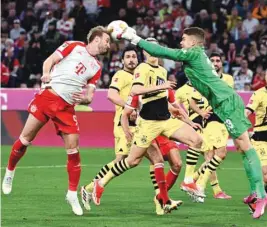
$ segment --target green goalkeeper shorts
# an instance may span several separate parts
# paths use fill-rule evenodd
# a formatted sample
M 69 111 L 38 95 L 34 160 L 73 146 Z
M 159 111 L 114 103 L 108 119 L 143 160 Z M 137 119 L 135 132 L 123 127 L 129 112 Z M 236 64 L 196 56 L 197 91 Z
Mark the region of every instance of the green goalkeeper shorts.
M 223 101 L 216 107 L 213 109 L 214 111 L 224 123 L 231 137 L 234 139 L 238 138 L 240 136 L 251 127 L 251 123 L 245 115 L 245 107 L 243 101 L 239 95 L 238 94 L 234 94 L 229 97 Z

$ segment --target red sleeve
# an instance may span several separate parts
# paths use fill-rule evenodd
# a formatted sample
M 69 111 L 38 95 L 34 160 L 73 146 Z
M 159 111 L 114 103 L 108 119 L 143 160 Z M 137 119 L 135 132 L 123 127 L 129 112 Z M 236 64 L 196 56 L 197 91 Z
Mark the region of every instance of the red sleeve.
M 169 89 L 168 92 L 168 99 L 169 103 L 174 103 L 175 101 L 175 97 L 174 93 L 172 89 Z
M 96 86 L 96 85 L 98 81 L 101 76 L 102 72 L 102 71 L 101 67 L 92 78 L 88 80 L 88 84 L 95 86 Z
M 19 59 L 14 59 L 14 64 L 13 62 L 14 67 L 20 66 L 20 64 L 18 60 Z
M 64 42 L 61 46 L 57 48 L 56 52 L 62 57 L 60 58 L 63 58 L 70 54 L 75 47 L 79 45 L 80 46 L 81 46 L 85 47 L 86 45 L 82 42 L 78 42 L 74 41 L 76 42 Z
M 127 102 L 126 101 L 126 106 L 134 109 L 138 108 L 139 104 L 139 96 L 137 95 L 133 96 L 129 96 Z

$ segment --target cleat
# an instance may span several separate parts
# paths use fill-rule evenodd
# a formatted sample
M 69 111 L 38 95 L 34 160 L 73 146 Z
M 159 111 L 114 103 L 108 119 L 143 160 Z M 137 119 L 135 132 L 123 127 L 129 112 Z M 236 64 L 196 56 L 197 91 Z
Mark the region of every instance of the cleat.
M 11 171 L 7 169 L 6 168 L 6 172 L 2 183 L 2 188 L 3 194 L 10 194 L 12 190 L 12 184 L 15 172 L 16 171 Z
M 100 186 L 99 181 L 100 180 L 94 180 L 94 184 L 92 196 L 92 199 L 95 205 L 98 205 L 96 206 L 100 205 L 100 202 L 102 194 L 104 191 L 104 187 Z
M 154 197 L 154 201 L 156 208 L 156 214 L 159 215 L 164 215 L 164 212 L 162 200 L 159 200 L 157 197 L 157 196 Z
M 214 198 L 217 199 L 223 199 L 227 200 L 232 199 L 232 196 L 226 194 L 226 193 L 222 191 L 214 195 Z
M 81 197 L 82 203 L 85 209 L 89 211 L 91 210 L 90 202 L 92 201 L 92 193 L 88 192 L 83 185 L 81 188 Z
M 267 205 L 267 197 L 260 199 L 258 198 L 255 204 L 256 206 L 255 205 L 255 210 L 253 214 L 253 218 L 256 219 L 260 218 L 264 213 L 265 209 Z
M 204 197 L 201 197 L 191 194 L 188 193 L 188 194 L 191 198 L 193 202 L 200 203 L 204 203 Z
M 179 206 L 181 206 L 183 203 L 183 201 L 179 200 L 178 201 L 170 200 L 165 204 L 163 205 L 163 209 L 165 214 L 170 213 L 171 213 L 172 210 L 177 210 Z
M 198 190 L 197 187 L 196 183 L 192 182 L 194 183 L 188 183 L 182 182 L 180 186 L 180 189 L 185 192 L 187 192 L 191 194 L 195 193 L 193 192 Z
M 68 192 L 66 196 L 66 201 L 71 205 L 73 213 L 76 215 L 80 216 L 83 215 L 83 211 L 79 203 L 79 201 L 77 196 L 78 195 L 74 193 L 70 193 Z
M 256 203 L 250 203 L 248 204 L 249 208 L 249 213 L 252 214 L 255 212 L 256 207 Z
M 257 198 L 257 197 L 256 193 L 252 193 L 254 194 L 251 194 L 243 199 L 243 201 L 246 205 L 247 204 L 256 202 Z

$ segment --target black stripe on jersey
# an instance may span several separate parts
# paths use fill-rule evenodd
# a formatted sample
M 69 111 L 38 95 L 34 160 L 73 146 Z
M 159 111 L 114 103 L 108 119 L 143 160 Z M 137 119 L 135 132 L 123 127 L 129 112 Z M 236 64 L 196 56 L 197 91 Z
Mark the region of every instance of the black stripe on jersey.
M 252 108 L 248 107 L 244 108 L 247 109 L 253 113 L 254 113 L 254 110 Z
M 197 102 L 201 100 L 202 99 L 196 99 L 198 98 L 190 97 L 194 100 L 197 101 Z M 203 103 L 204 103 L 204 102 L 203 101 Z
M 117 90 L 119 93 L 120 89 L 116 88 L 118 87 L 110 86 L 109 88 Z
M 159 91 L 151 93 L 145 94 L 142 96 L 142 99 L 150 98 L 156 96 L 161 93 L 166 92 L 165 90 L 163 91 Z
M 144 86 L 144 84 L 140 82 L 134 82 L 132 86 L 135 85 L 139 85 Z
M 143 119 L 148 120 L 165 120 L 169 119 L 171 115 L 170 114 L 168 108 L 168 104 L 167 97 L 163 97 L 163 98 L 158 99 L 145 103 L 142 108 L 140 112 L 140 115 Z
M 214 113 L 210 115 L 210 117 L 206 120 L 206 124 L 207 123 L 214 121 L 222 123 L 224 122 L 218 117 L 219 116 Z

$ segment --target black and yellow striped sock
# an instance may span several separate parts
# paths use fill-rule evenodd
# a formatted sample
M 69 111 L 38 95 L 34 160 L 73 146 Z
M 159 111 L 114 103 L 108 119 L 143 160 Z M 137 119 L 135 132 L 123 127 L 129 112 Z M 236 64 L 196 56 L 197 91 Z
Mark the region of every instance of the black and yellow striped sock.
M 195 173 L 194 171 L 194 175 L 193 179 L 196 181 L 197 181 L 200 175 L 203 174 L 204 174 L 206 167 L 207 169 L 207 164 L 205 161 Z
M 118 162 L 114 164 L 114 165 L 107 173 L 104 177 L 100 179 L 100 185 L 104 187 L 109 181 L 115 177 L 116 177 L 122 174 L 127 171 L 130 167 L 127 161 L 127 158 L 125 158 Z
M 154 187 L 155 192 L 156 196 L 159 192 L 159 188 L 155 178 L 154 165 L 150 165 L 150 176 L 152 183 Z
M 210 177 L 212 172 L 215 171 L 222 161 L 222 160 L 219 156 L 215 155 L 214 156 L 207 164 L 207 168 L 205 169 L 203 175 L 201 172 L 201 175 L 198 181 L 197 180 L 197 184 L 201 186 L 204 190 L 206 187 L 207 182 Z
M 195 167 L 197 163 L 200 153 L 200 151 L 198 149 L 194 148 L 189 148 L 187 152 L 186 161 L 185 178 L 185 182 L 188 183 L 194 182 L 193 181 L 193 179 Z
M 114 162 L 112 160 L 111 162 L 103 166 L 97 174 L 94 179 L 94 180 L 96 179 L 100 179 L 104 177 L 110 169 L 114 166 Z M 87 191 L 92 193 L 93 191 L 93 189 L 94 181 L 91 181 L 87 186 L 86 184 L 85 188 Z
M 222 190 L 220 187 L 219 182 L 216 176 L 216 180 L 210 181 L 210 184 L 212 187 L 214 194 L 215 195 L 223 191 Z

